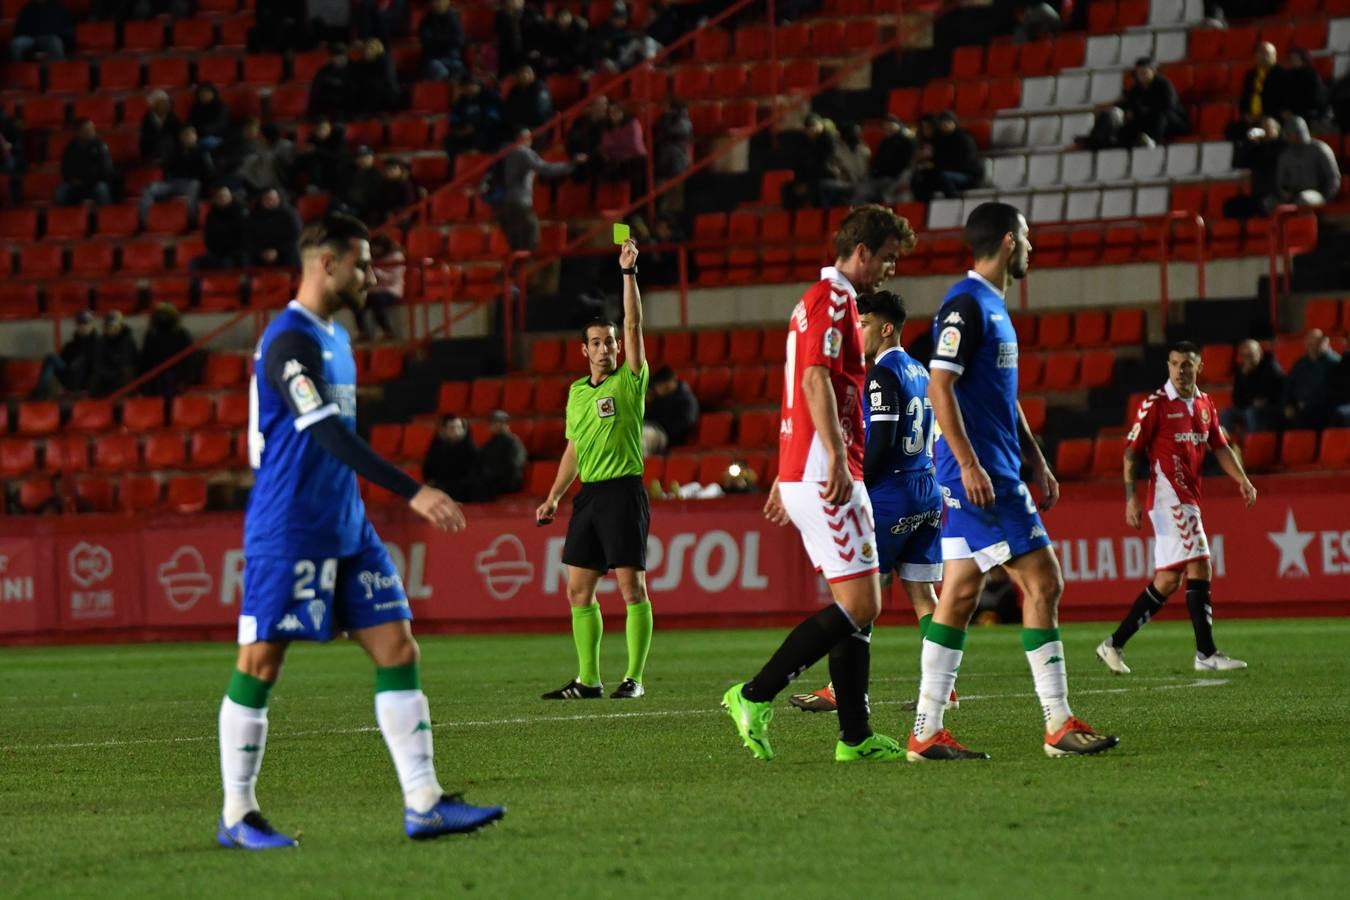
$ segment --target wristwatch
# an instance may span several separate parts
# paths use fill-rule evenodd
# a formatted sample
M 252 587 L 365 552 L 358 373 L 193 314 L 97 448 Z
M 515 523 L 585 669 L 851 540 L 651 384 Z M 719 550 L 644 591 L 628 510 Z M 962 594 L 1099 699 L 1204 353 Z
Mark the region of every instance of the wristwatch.
M 624 275 L 631 275 L 636 276 L 639 270 L 636 265 L 630 268 L 621 268 L 621 273 Z

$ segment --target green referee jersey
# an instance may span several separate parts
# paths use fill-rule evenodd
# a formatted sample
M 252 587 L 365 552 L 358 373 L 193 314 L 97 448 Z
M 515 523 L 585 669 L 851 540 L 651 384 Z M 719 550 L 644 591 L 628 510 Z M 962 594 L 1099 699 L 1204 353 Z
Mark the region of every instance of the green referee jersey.
M 572 383 L 569 393 L 566 412 L 566 438 L 575 442 L 579 476 L 583 484 L 629 476 L 641 476 L 644 471 L 642 435 L 646 393 L 649 379 L 649 368 L 645 360 L 640 373 L 636 374 L 625 364 L 598 385 L 593 385 L 588 376 Z

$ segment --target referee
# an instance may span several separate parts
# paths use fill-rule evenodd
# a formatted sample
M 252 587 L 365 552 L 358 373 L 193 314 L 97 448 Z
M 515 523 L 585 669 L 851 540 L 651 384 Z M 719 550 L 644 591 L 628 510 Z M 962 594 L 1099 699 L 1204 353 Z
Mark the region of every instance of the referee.
M 542 695 L 545 700 L 601 699 L 603 687 L 599 673 L 599 651 L 604 625 L 595 592 L 600 579 L 612 568 L 627 608 L 628 668 L 624 678 L 610 698 L 641 698 L 645 693 L 642 682 L 654 624 L 644 576 L 650 513 L 642 476 L 644 471 L 642 430 L 649 375 L 641 327 L 642 310 L 636 278 L 638 250 L 632 239 L 623 244 L 619 259 L 623 280 L 623 338 L 620 342 L 614 322 L 592 320 L 583 330 L 583 350 L 589 365 L 589 375 L 571 384 L 566 408 L 566 446 L 549 496 L 535 511 L 538 525 L 551 523 L 561 499 L 578 476 L 584 484 L 573 505 L 562 559 L 567 568 L 567 594 L 572 613 L 572 628 L 578 659 L 578 676 L 559 689 Z M 624 365 L 620 368 L 619 355 L 626 349 Z

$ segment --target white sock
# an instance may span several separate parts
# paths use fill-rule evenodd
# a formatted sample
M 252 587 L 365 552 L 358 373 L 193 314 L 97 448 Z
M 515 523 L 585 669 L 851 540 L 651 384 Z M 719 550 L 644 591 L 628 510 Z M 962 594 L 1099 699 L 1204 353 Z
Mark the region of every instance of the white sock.
M 964 651 L 952 649 L 925 639 L 922 644 L 921 661 L 921 680 L 913 733 L 919 740 L 925 740 L 943 729 L 943 710 L 955 684 Z
M 406 806 L 418 812 L 426 812 L 439 801 L 443 793 L 435 774 L 433 760 L 433 744 L 428 701 L 421 690 L 378 691 L 374 696 L 377 722 L 393 759 L 404 796 Z
M 268 727 L 267 710 L 243 706 L 226 697 L 221 704 L 218 729 L 224 799 L 222 817 L 226 827 L 234 827 L 248 812 L 260 810 L 255 793 L 257 777 L 262 764 Z
M 1035 690 L 1041 705 L 1048 733 L 1053 733 L 1072 715 L 1067 699 L 1067 675 L 1062 641 L 1051 641 L 1025 654 L 1033 675 Z

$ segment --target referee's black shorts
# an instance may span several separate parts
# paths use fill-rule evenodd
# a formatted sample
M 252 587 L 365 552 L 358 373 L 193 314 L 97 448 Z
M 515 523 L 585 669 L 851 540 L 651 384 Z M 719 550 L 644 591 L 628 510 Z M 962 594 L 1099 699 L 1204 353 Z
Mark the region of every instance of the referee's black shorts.
M 629 476 L 584 484 L 574 502 L 563 551 L 563 561 L 566 565 L 602 572 L 615 568 L 628 567 L 645 570 L 647 542 L 650 520 L 648 497 L 641 476 Z

